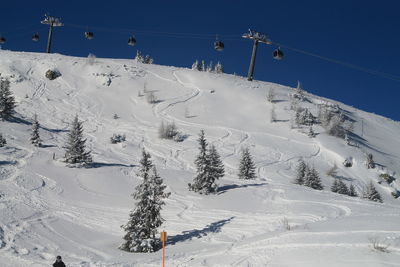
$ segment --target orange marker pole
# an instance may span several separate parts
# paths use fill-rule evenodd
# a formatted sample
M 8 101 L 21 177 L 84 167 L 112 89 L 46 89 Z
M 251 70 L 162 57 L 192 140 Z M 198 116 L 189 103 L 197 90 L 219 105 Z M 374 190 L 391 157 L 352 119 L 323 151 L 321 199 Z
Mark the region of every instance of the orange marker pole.
M 165 242 L 167 238 L 167 233 L 164 231 L 160 233 L 160 238 L 162 242 L 162 267 L 165 267 Z

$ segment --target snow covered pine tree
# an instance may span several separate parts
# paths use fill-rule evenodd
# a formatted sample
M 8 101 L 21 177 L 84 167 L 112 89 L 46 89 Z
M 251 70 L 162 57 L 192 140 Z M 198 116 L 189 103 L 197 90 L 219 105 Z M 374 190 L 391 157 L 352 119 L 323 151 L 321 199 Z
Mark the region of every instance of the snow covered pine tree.
M 321 183 L 321 180 L 318 173 L 314 167 L 307 167 L 305 173 L 304 185 L 312 188 L 318 190 L 323 190 L 323 187 Z
M 365 189 L 363 193 L 363 197 L 370 200 L 378 202 L 383 202 L 381 196 L 374 186 L 372 182 L 372 180 L 367 186 Z
M 252 157 L 248 148 L 247 147 L 242 150 L 242 157 L 239 166 L 239 179 L 254 179 L 256 178 L 255 171 L 255 166 Z
M 7 80 L 0 79 L 0 117 L 3 121 L 9 119 L 15 111 L 14 112 L 15 104 L 15 100 L 10 89 L 10 82 Z
M 198 141 L 200 146 L 199 145 L 200 152 L 195 161 L 196 168 L 197 170 L 197 174 L 193 181 L 193 184 L 188 184 L 190 190 L 197 192 L 201 194 L 207 194 L 212 193 L 217 191 L 218 187 L 215 181 L 224 176 L 224 167 L 217 151 L 213 145 L 207 150 L 208 145 L 203 130 L 201 130 Z
M 90 151 L 85 151 L 86 149 L 85 147 L 86 139 L 83 138 L 83 131 L 82 122 L 79 122 L 78 116 L 76 115 L 72 123 L 71 129 L 68 134 L 68 138 L 67 143 L 64 148 L 66 149 L 65 156 L 65 162 L 72 165 L 69 166 L 75 167 L 75 164 L 78 164 L 78 168 L 81 164 L 83 166 L 88 166 L 92 161 L 92 159 Z
M 171 193 L 165 193 L 166 186 L 164 185 L 161 177 L 159 176 L 155 167 L 152 163 L 150 154 L 143 150 L 142 153 L 142 158 L 140 162 L 140 176 L 143 180 L 141 184 L 136 187 L 133 197 L 137 202 L 136 207 L 130 214 L 130 219 L 126 225 L 120 226 L 127 232 L 123 238 L 126 241 L 118 248 L 130 252 L 153 252 L 158 250 L 161 246 L 160 240 L 156 235 L 158 232 L 157 228 L 161 226 L 164 220 L 161 216 L 161 212 L 162 206 L 166 204 L 163 199 L 168 197 Z
M 298 165 L 296 169 L 296 177 L 294 181 L 295 184 L 303 185 L 304 184 L 305 174 L 307 167 L 303 159 L 300 159 Z
M 39 129 L 40 125 L 37 119 L 37 114 L 34 115 L 34 120 L 32 125 L 32 129 L 31 136 L 30 140 L 33 145 L 39 147 L 41 146 L 41 141 L 39 134 Z

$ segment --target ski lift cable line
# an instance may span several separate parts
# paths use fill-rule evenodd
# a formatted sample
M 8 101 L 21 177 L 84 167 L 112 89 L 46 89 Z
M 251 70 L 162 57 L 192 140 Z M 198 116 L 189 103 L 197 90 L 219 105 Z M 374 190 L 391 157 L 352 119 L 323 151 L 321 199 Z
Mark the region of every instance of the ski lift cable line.
M 323 56 L 303 50 L 278 43 L 272 42 L 272 44 L 285 48 L 289 50 L 317 58 L 323 60 L 340 65 L 353 69 L 370 74 L 395 81 L 400 82 L 400 76 L 387 73 L 374 70 L 362 67 L 357 65 L 327 57 Z
M 118 28 L 98 27 L 93 27 L 85 25 L 81 25 L 66 23 L 65 26 L 75 27 L 76 28 L 87 29 L 87 28 L 100 31 L 114 32 L 123 33 L 133 33 L 137 34 L 138 33 L 142 34 L 167 35 L 172 35 L 183 36 L 190 37 L 188 36 L 203 37 L 207 37 L 212 38 L 214 39 L 216 34 L 214 33 L 193 33 L 171 32 L 157 31 L 143 30 L 122 28 L 116 29 Z M 218 34 L 219 37 L 236 37 L 240 35 L 241 34 Z

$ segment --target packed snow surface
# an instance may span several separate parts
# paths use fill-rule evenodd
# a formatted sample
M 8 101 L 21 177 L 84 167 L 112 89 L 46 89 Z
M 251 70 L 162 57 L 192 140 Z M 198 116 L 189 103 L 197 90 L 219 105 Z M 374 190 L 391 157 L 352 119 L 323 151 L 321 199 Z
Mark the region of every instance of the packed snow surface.
M 293 93 L 294 88 L 258 81 L 248 82 L 245 78 L 232 75 L 202 72 L 189 69 L 137 63 L 133 60 L 97 59 L 93 62 L 87 59 L 68 56 L 0 51 L 0 77 L 10 78 L 12 90 L 17 102 L 15 120 L 0 122 L 0 131 L 7 140 L 7 146 L 0 148 L 0 266 L 50 266 L 57 255 L 61 255 L 68 266 L 161 266 L 161 251 L 146 254 L 128 253 L 118 249 L 124 233 L 120 226 L 127 222 L 129 213 L 135 204 L 131 196 L 139 182 L 138 167 L 143 147 L 150 155 L 171 194 L 162 212 L 165 222 L 161 230 L 168 231 L 165 266 L 400 266 L 400 202 L 391 195 L 400 185 L 397 179 L 389 185 L 378 176 L 386 172 L 397 178 L 400 171 L 400 123 L 338 103 L 354 123 L 354 134 L 359 146 L 348 146 L 343 139 L 327 135 L 321 126 L 315 125 L 316 138 L 307 137 L 308 127 L 291 127 L 294 112 L 290 108 L 289 94 Z M 226 176 L 218 182 L 220 187 L 218 194 L 202 195 L 189 191 L 187 186 L 195 175 L 194 160 L 198 152 L 197 137 L 202 128 L 208 141 L 217 147 L 225 166 Z M 92 168 L 68 168 L 63 161 L 66 136 L 75 114 L 83 121 L 84 134 L 95 161 Z M 384 198 L 384 204 L 332 193 L 330 189 L 334 179 L 325 174 L 335 163 L 338 167 L 337 178 L 354 185 L 359 195 L 371 180 Z M 301 158 L 318 170 L 325 189 L 320 191 L 293 184 L 297 162 Z M 256 164 L 257 180 L 244 181 L 237 178 L 240 154 L 243 147 L 249 147 Z M 175 123 L 179 131 L 188 137 L 182 142 L 160 139 L 157 132 L 162 121 Z M 38 149 L 29 143 L 32 119 L 36 112 L 44 145 Z M 337 102 L 307 94 L 308 101 L 299 103 L 317 116 L 317 104 Z M 43 76 L 48 69 L 57 69 L 62 75 L 51 82 Z M 372 153 L 377 164 L 375 169 L 365 168 L 366 153 Z M 388 248 L 386 253 L 373 249 L 371 239 L 376 239 Z M 110 144 L 112 134 L 126 134 L 126 142 Z M 275 90 L 275 103 L 265 100 L 270 88 Z M 352 156 L 353 167 L 345 168 L 341 162 Z M 145 98 L 151 91 L 157 99 L 150 105 Z M 277 121 L 270 122 L 270 111 L 274 105 Z

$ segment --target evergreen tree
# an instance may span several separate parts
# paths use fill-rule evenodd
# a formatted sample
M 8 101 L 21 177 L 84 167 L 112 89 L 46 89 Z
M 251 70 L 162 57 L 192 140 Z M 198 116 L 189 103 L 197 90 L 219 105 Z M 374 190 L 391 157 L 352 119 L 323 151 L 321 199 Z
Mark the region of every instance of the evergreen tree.
M 214 70 L 216 73 L 224 73 L 224 69 L 222 64 L 218 61 L 219 62 L 215 65 Z
M 349 189 L 345 183 L 341 180 L 339 180 L 339 188 L 338 193 L 341 194 L 348 195 L 349 193 Z
M 303 159 L 300 159 L 296 169 L 296 177 L 294 181 L 295 184 L 303 185 L 304 183 L 305 175 L 307 167 Z
M 72 123 L 71 129 L 68 134 L 68 138 L 66 146 L 64 147 L 66 151 L 65 154 L 65 162 L 72 164 L 78 164 L 87 165 L 91 163 L 92 159 L 90 151 L 86 151 L 85 147 L 86 139 L 83 138 L 83 131 L 82 122 L 79 122 L 77 114 Z
M 201 71 L 201 66 L 198 60 L 196 60 L 192 65 L 192 69 L 195 70 Z
M 323 190 L 323 186 L 322 186 L 320 178 L 318 173 L 314 167 L 310 168 L 306 168 L 305 176 L 304 185 L 312 188 L 318 190 Z
M 378 202 L 383 202 L 383 201 L 380 194 L 379 193 L 376 189 L 371 181 L 367 186 L 363 193 L 363 197 L 370 200 Z
M 127 224 L 121 227 L 127 232 L 123 238 L 125 242 L 118 248 L 130 252 L 154 252 L 160 248 L 160 242 L 158 236 L 156 236 L 158 232 L 157 228 L 161 226 L 164 220 L 161 216 L 161 212 L 162 206 L 166 204 L 163 199 L 168 197 L 171 193 L 165 193 L 166 186 L 163 184 L 163 180 L 158 174 L 156 169 L 152 164 L 150 154 L 143 150 L 142 154 L 142 158 L 140 162 L 140 170 L 139 175 L 143 180 L 141 184 L 136 187 L 133 197 L 136 201 L 136 208 L 129 214 L 130 218 Z
M 339 190 L 339 184 L 338 179 L 334 179 L 334 181 L 331 187 L 331 191 L 335 193 L 337 193 Z
M 41 146 L 41 141 L 39 134 L 39 129 L 40 125 L 37 119 L 37 114 L 34 115 L 34 120 L 32 125 L 32 129 L 31 136 L 30 140 L 33 145 L 39 147 Z
M 4 147 L 6 144 L 7 143 L 6 140 L 0 132 L 0 147 Z
M 216 182 L 219 178 L 223 177 L 225 173 L 224 168 L 224 166 L 216 149 L 214 145 L 211 145 L 208 151 L 207 157 L 208 157 L 209 166 L 208 179 L 207 179 L 205 188 L 207 188 L 209 192 L 216 192 L 218 188 L 218 186 Z
M 308 137 L 313 138 L 316 136 L 316 135 L 311 125 L 309 128 Z
M 358 195 L 352 183 L 349 188 L 349 190 L 348 195 L 353 197 L 357 197 Z
M 256 178 L 255 169 L 255 165 L 253 161 L 253 160 L 248 147 L 247 149 L 247 147 L 242 150 L 242 155 L 239 167 L 239 179 L 246 179 L 246 180 L 250 179 L 254 179 Z
M 3 120 L 8 120 L 12 115 L 15 112 L 14 109 L 16 105 L 15 100 L 10 89 L 10 81 L 1 79 L 0 82 L 0 118 Z
M 189 185 L 189 189 L 195 192 L 203 193 L 205 190 L 207 193 L 207 189 L 205 189 L 205 185 L 207 180 L 208 173 L 209 159 L 207 155 L 207 146 L 208 146 L 207 142 L 205 138 L 205 135 L 203 130 L 201 130 L 199 136 L 198 142 L 199 144 L 199 148 L 200 152 L 195 160 L 196 170 L 197 168 L 197 174 L 193 181 L 193 184 L 187 184 Z

